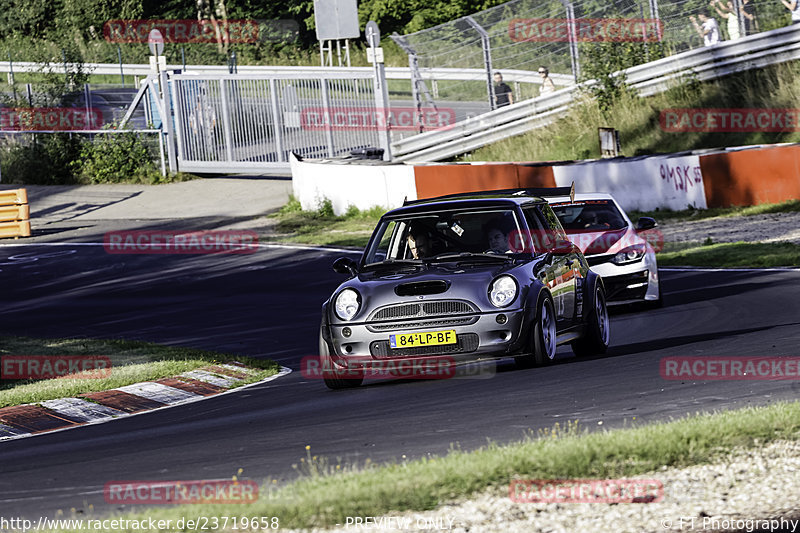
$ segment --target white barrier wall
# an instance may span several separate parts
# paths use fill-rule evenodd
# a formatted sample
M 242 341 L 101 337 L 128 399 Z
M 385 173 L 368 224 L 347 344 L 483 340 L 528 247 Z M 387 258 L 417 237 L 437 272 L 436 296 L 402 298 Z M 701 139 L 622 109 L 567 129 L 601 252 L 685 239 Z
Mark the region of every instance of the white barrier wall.
M 392 209 L 402 205 L 404 199 L 416 200 L 417 196 L 413 166 L 404 164 L 382 165 L 371 163 L 350 162 L 346 163 L 298 161 L 293 156 L 291 163 L 293 194 L 300 202 L 303 210 L 316 210 L 324 199 L 330 199 L 336 215 L 342 214 L 352 205 L 362 210 L 377 206 Z
M 611 160 L 578 163 L 553 167 L 554 177 L 557 186 L 569 186 L 574 180 L 577 193 L 604 192 L 612 194 L 626 211 L 634 210 L 645 211 L 659 209 L 683 210 L 690 206 L 703 209 L 707 207 L 699 156 L 652 156 L 636 160 L 615 161 Z

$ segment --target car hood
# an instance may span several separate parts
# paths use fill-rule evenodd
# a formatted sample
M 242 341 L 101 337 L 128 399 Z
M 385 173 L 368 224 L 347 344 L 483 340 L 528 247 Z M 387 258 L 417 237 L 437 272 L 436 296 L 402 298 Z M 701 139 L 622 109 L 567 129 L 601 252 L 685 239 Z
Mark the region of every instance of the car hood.
M 632 245 L 647 242 L 633 229 L 629 227 L 624 229 L 603 231 L 583 230 L 568 230 L 567 233 L 569 240 L 580 248 L 584 255 L 588 256 L 602 254 L 616 253 Z
M 425 266 L 415 270 L 364 272 L 342 284 L 336 294 L 341 290 L 348 287 L 357 290 L 361 296 L 362 305 L 355 321 L 364 321 L 377 308 L 389 305 L 432 300 L 468 300 L 484 311 L 498 310 L 488 300 L 488 288 L 493 279 L 504 273 L 510 274 L 516 278 L 521 288 L 526 284 L 521 275 L 520 266 L 513 263 L 497 263 L 489 264 L 469 263 L 442 263 Z

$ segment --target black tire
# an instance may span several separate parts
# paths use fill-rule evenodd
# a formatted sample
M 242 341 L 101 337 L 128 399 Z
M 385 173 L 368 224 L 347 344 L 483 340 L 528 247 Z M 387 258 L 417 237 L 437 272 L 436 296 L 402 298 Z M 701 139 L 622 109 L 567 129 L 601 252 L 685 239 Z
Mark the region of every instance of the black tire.
M 531 338 L 528 348 L 529 353 L 514 357 L 516 364 L 522 368 L 529 368 L 533 366 L 546 366 L 553 362 L 557 350 L 556 335 L 556 319 L 553 304 L 550 297 L 545 297 L 541 301 L 537 310 L 535 322 L 530 334 Z
M 351 371 L 337 371 L 333 361 L 330 356 L 330 349 L 320 333 L 319 342 L 319 347 L 320 367 L 322 370 L 324 383 L 329 388 L 334 390 L 359 387 L 363 381 L 363 373 Z
M 610 335 L 609 324 L 610 322 L 606 303 L 604 290 L 602 284 L 598 281 L 594 286 L 590 312 L 587 318 L 586 327 L 586 331 L 583 337 L 572 342 L 571 346 L 573 353 L 577 356 L 588 356 L 605 354 L 609 345 Z

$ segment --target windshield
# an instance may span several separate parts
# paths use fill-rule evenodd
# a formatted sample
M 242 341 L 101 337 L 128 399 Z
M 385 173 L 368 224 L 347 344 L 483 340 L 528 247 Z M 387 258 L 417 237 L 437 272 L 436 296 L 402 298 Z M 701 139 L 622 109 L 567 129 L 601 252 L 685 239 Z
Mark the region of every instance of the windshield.
M 584 231 L 601 231 L 616 230 L 626 228 L 628 224 L 612 200 L 588 200 L 554 204 L 550 205 L 567 232 Z
M 513 239 L 520 234 L 520 225 L 512 209 L 484 209 L 482 210 L 456 210 L 417 214 L 383 220 L 376 230 L 376 234 L 365 258 L 364 264 L 387 263 L 398 261 L 408 261 L 419 262 L 426 259 L 449 258 L 460 254 L 464 257 L 476 254 L 489 257 L 512 253 Z

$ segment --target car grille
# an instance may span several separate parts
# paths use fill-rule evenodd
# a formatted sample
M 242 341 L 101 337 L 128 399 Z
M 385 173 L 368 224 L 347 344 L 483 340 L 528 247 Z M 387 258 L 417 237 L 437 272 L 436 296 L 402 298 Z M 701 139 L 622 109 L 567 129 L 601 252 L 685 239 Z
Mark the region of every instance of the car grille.
M 648 288 L 647 284 L 649 276 L 648 270 L 644 270 L 636 273 L 618 276 L 603 277 L 603 281 L 606 291 L 607 300 L 611 301 L 616 300 L 643 299 Z M 640 287 L 628 288 L 628 285 L 642 284 L 646 284 Z
M 457 336 L 457 343 L 446 345 L 439 345 L 409 348 L 392 349 L 388 340 L 382 341 L 373 341 L 370 345 L 370 352 L 373 357 L 380 358 L 389 358 L 413 356 L 424 356 L 468 353 L 476 351 L 479 345 L 479 336 L 475 333 L 465 333 Z
M 368 320 L 368 322 L 412 318 L 419 318 L 437 316 L 448 316 L 456 314 L 464 314 L 476 312 L 476 309 L 468 302 L 456 300 L 444 300 L 427 302 L 402 304 L 389 306 L 378 309 Z
M 423 321 L 376 324 L 368 325 L 367 328 L 371 331 L 377 332 L 384 331 L 390 331 L 402 329 L 430 328 L 447 326 L 468 325 L 477 321 L 477 317 L 465 317 L 461 318 L 437 319 Z
M 594 266 L 605 263 L 610 261 L 614 258 L 616 254 L 603 254 L 601 255 L 586 256 L 587 263 L 591 266 Z

